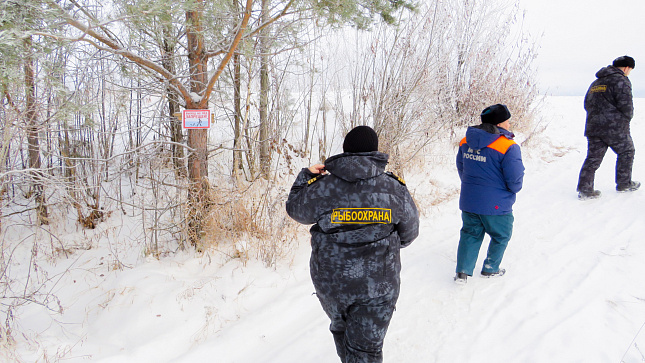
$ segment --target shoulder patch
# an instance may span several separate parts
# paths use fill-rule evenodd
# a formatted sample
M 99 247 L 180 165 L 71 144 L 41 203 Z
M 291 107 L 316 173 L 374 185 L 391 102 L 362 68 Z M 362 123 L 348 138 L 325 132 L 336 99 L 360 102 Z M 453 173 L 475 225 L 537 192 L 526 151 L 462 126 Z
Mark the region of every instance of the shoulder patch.
M 401 184 L 405 186 L 406 184 L 404 180 L 400 177 L 396 175 L 391 172 L 386 172 L 385 174 L 395 179 Z
M 328 174 L 320 174 L 312 178 L 307 181 L 307 185 L 310 185 L 326 176 Z
M 497 151 L 501 153 L 501 154 L 505 154 L 510 147 L 514 144 L 516 144 L 516 142 L 503 136 L 501 136 L 496 140 L 488 146 L 488 147 Z
M 589 92 L 592 93 L 602 93 L 606 92 L 607 88 L 607 86 L 605 85 L 598 85 L 590 88 Z
M 459 146 L 461 146 L 466 143 L 467 143 L 466 137 L 464 137 L 460 142 Z

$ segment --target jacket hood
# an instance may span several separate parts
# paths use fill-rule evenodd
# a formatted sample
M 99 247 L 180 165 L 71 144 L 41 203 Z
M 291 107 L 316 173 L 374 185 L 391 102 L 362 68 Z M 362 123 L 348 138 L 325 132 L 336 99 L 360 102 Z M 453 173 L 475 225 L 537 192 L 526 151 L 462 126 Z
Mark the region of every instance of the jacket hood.
M 331 157 L 325 161 L 325 167 L 328 172 L 339 178 L 349 182 L 355 182 L 360 180 L 372 178 L 377 176 L 383 174 L 390 155 L 376 151 L 374 152 L 346 153 L 339 154 Z
M 489 124 L 480 124 L 482 125 L 472 126 L 467 129 L 466 138 L 468 146 L 474 149 L 479 150 L 489 145 L 503 135 L 510 139 L 514 138 L 514 134 L 502 128 Z
M 596 78 L 601 78 L 609 76 L 618 74 L 619 75 L 624 75 L 624 72 L 616 67 L 615 67 L 611 65 L 610 66 L 604 67 L 599 70 L 596 74 Z

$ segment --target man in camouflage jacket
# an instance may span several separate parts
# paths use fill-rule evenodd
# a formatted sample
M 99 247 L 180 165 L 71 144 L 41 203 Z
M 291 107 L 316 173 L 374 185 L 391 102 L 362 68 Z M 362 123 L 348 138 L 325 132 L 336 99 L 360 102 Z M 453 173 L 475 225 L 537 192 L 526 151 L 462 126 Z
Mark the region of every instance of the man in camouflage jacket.
M 635 60 L 628 56 L 621 56 L 613 61 L 612 65 L 600 69 L 596 74 L 597 79 L 592 83 L 587 92 L 584 101 L 584 107 L 587 113 L 584 135 L 588 138 L 588 149 L 587 156 L 581 169 L 577 189 L 581 200 L 600 197 L 600 191 L 594 189 L 595 172 L 600 166 L 606 152 L 609 146 L 617 155 L 615 180 L 617 192 L 633 191 L 639 188 L 640 183 L 632 180 L 632 168 L 635 150 L 630 131 L 630 122 L 634 114 L 631 83 L 628 76 L 635 66 Z
M 310 273 L 319 301 L 331 321 L 330 329 L 334 338 L 337 352 L 342 362 L 383 362 L 382 351 L 384 338 L 398 298 L 400 287 L 400 248 L 408 246 L 417 236 L 419 223 L 417 209 L 403 181 L 392 174 L 384 172 L 389 156 L 378 151 L 378 139 L 375 131 L 366 126 L 360 126 L 347 133 L 343 147 L 345 152 L 327 159 L 324 166 L 319 164 L 302 169 L 291 189 L 286 205 L 287 212 L 293 219 L 303 224 L 313 224 L 310 230 L 312 250 L 310 262 Z

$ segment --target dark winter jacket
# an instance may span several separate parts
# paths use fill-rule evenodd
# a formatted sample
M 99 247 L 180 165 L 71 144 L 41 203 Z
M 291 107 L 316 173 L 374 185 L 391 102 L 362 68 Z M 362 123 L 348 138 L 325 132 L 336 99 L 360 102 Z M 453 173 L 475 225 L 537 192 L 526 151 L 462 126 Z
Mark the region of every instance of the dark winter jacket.
M 585 136 L 601 136 L 627 134 L 630 132 L 630 122 L 633 116 L 633 110 L 632 87 L 629 78 L 624 75 L 623 71 L 613 66 L 608 66 L 599 70 L 596 74 L 597 79 L 590 86 L 586 94 L 584 102 L 584 107 L 587 112 L 585 131 Z
M 305 168 L 299 174 L 291 189 L 286 205 L 288 215 L 301 224 L 313 224 L 310 230 L 311 235 L 312 253 L 310 263 L 312 280 L 317 291 L 324 291 L 328 295 L 341 295 L 359 298 L 372 298 L 389 294 L 394 288 L 398 294 L 400 263 L 399 249 L 408 245 L 417 237 L 419 224 L 417 209 L 404 183 L 393 175 L 383 172 L 388 160 L 388 155 L 380 152 L 345 153 L 334 156 L 325 161 L 325 165 L 328 175 L 315 175 Z
M 467 128 L 466 137 L 461 141 L 456 160 L 457 167 L 461 182 L 460 209 L 467 212 L 485 215 L 501 215 L 511 213 L 513 205 L 516 199 L 516 193 L 520 191 L 523 183 L 524 170 L 520 148 L 512 139 L 514 135 L 506 130 L 490 124 L 484 124 Z

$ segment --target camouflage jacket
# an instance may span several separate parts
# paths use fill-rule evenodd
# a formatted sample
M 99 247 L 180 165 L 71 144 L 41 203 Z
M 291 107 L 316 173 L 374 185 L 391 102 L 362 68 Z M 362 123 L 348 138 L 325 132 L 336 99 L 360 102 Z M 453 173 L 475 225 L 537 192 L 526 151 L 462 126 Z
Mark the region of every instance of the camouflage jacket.
M 345 153 L 334 156 L 325 161 L 325 167 L 329 174 L 317 175 L 304 168 L 297 177 L 291 189 L 286 205 L 287 212 L 293 219 L 303 224 L 313 224 L 310 230 L 312 247 L 311 264 L 311 275 L 317 291 L 334 290 L 336 294 L 348 294 L 365 297 L 381 296 L 394 288 L 398 289 L 400 266 L 400 248 L 409 245 L 418 235 L 419 222 L 417 208 L 404 183 L 391 174 L 383 172 L 388 160 L 388 155 L 380 152 Z
M 632 87 L 629 78 L 625 76 L 621 70 L 613 66 L 608 66 L 599 70 L 596 74 L 597 79 L 592 83 L 587 92 L 584 101 L 584 107 L 587 113 L 585 131 L 584 136 L 601 136 L 625 134 L 630 132 L 630 122 L 633 116 L 634 109 L 633 108 Z

